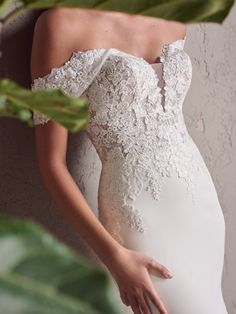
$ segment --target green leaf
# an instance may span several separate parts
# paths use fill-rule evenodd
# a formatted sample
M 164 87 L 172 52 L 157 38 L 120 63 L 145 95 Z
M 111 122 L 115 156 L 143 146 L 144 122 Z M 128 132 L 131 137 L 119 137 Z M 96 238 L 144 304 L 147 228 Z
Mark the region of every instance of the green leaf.
M 0 107 L 0 116 L 15 117 L 28 122 L 29 126 L 33 126 L 32 111 L 34 111 L 47 116 L 53 120 L 66 127 L 70 132 L 76 132 L 85 128 L 89 120 L 89 113 L 88 104 L 85 98 L 68 96 L 62 91 L 58 89 L 38 90 L 33 91 L 21 87 L 14 82 L 7 79 L 0 79 L 0 104 L 1 102 L 5 105 Z
M 4 15 L 8 7 L 9 7 L 15 3 L 15 0 L 0 0 L 0 17 L 1 19 Z
M 4 95 L 0 95 L 0 110 L 3 109 L 5 109 L 6 105 L 6 97 Z
M 0 214 L 0 294 L 1 313 L 8 314 L 101 314 L 107 313 L 112 314 L 118 314 L 117 310 L 112 305 L 111 295 L 109 291 L 111 287 L 111 279 L 105 271 L 101 268 L 82 257 L 80 257 L 68 247 L 57 240 L 42 227 L 31 220 L 15 218 Z
M 22 0 L 23 5 L 28 9 L 37 8 L 62 7 L 79 7 L 101 9 L 115 11 L 127 12 L 127 13 L 144 15 L 178 21 L 186 23 L 207 22 L 216 22 L 221 23 L 225 19 L 234 3 L 234 0 L 128 0 L 63 0 Z

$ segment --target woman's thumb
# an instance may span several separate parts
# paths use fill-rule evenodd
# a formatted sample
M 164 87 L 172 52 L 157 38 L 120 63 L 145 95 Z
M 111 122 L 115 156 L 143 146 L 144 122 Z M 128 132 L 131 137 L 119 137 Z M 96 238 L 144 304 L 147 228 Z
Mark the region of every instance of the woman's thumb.
M 154 275 L 159 276 L 160 274 L 166 278 L 172 278 L 173 276 L 171 272 L 163 265 L 159 263 L 159 262 L 152 258 L 151 259 L 148 264 L 149 272 L 153 274 Z

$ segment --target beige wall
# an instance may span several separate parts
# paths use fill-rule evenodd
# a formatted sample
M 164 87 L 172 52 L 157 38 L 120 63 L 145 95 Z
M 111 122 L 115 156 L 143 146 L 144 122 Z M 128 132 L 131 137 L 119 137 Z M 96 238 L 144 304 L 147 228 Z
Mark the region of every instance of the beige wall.
M 213 178 L 224 215 L 226 224 L 225 264 L 222 284 L 224 297 L 230 314 L 236 314 L 236 144 L 236 30 L 236 4 L 228 17 L 222 25 L 212 24 L 203 24 L 196 26 L 190 26 L 188 32 L 188 38 L 186 44 L 186 51 L 190 54 L 193 65 L 193 77 L 192 84 L 184 105 L 184 111 L 186 124 L 191 135 L 201 152 Z
M 213 178 L 224 214 L 226 225 L 225 263 L 222 287 L 229 314 L 236 314 L 236 247 L 235 243 L 236 231 L 236 155 L 236 23 L 236 5 L 230 15 L 222 25 L 213 24 L 189 25 L 187 40 L 185 48 L 191 57 L 193 65 L 193 80 L 184 105 L 184 112 L 186 124 L 190 133 L 202 154 Z M 20 216 L 31 216 L 41 223 L 58 237 L 76 249 L 79 253 L 96 260 L 95 256 L 69 224 L 54 206 L 42 183 L 38 170 L 35 156 L 34 129 L 30 129 L 24 124 L 14 119 L 2 118 L 0 126 L 0 210 Z M 37 13 L 28 13 L 18 18 L 4 34 L 2 46 L 3 56 L 0 62 L 1 75 L 15 80 L 24 86 L 29 87 L 30 83 L 29 65 L 33 26 Z M 87 199 L 92 209 L 97 213 L 97 194 L 99 175 L 102 166 L 95 150 L 85 133 L 69 135 L 68 162 L 70 171 Z

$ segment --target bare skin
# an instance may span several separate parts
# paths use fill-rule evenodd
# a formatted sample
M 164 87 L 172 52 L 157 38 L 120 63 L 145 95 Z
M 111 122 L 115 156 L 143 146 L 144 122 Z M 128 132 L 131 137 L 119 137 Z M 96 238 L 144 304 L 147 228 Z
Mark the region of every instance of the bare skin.
M 66 128 L 51 120 L 47 123 L 35 126 L 36 153 L 39 167 L 44 184 L 55 204 L 62 212 L 97 255 L 110 272 L 118 285 L 121 299 L 125 305 L 130 306 L 135 314 L 152 314 L 147 298 L 151 300 L 161 314 L 168 314 L 167 310 L 151 280 L 150 274 L 159 274 L 164 278 L 172 278 L 168 269 L 158 261 L 139 252 L 131 250 L 121 245 L 112 237 L 98 220 L 69 172 L 66 161 L 68 132 Z M 31 77 L 32 81 L 49 73 L 52 68 L 61 66 L 70 58 L 73 51 L 82 51 L 95 48 L 108 48 L 112 47 L 143 58 L 150 63 L 156 63 L 164 44 L 184 38 L 186 31 L 186 26 L 180 23 L 167 21 L 159 19 L 123 13 L 82 9 L 61 8 L 48 10 L 41 14 L 36 23 L 35 27 L 31 58 Z

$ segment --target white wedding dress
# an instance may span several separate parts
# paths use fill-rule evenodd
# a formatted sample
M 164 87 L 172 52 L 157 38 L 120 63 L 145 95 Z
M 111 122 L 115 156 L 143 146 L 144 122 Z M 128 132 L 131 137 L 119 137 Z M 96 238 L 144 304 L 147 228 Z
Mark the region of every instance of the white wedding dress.
M 127 248 L 140 251 L 155 258 L 173 273 L 172 280 L 150 274 L 152 280 L 169 314 L 226 314 L 227 310 L 222 296 L 221 283 L 224 259 L 225 221 L 212 178 L 197 147 L 188 133 L 184 120 L 182 106 L 191 81 L 192 69 L 190 58 L 184 50 L 184 39 L 164 45 L 159 63 L 150 64 L 142 58 L 114 48 L 99 48 L 74 52 L 69 60 L 60 67 L 52 69 L 50 73 L 33 81 L 32 89 L 60 88 L 68 95 L 87 97 L 91 116 L 86 131 L 98 154 L 102 164 L 98 195 L 99 219 L 114 238 Z M 34 111 L 34 125 L 48 122 L 49 118 Z M 121 313 L 133 313 L 130 307 L 126 307 L 119 298 L 119 290 L 115 288 Z M 159 312 L 150 301 L 154 314 Z

